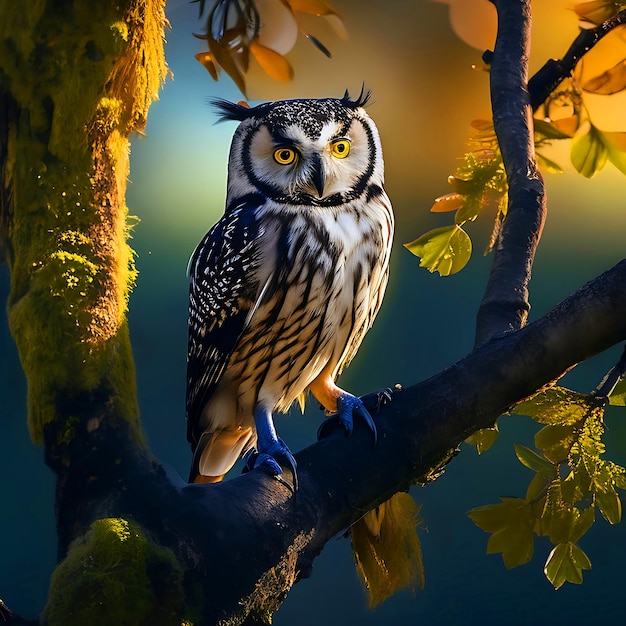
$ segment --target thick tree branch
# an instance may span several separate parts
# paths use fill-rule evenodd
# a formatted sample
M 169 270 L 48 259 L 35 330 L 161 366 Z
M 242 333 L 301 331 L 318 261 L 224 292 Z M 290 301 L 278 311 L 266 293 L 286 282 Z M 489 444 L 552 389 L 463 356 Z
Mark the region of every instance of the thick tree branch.
M 507 175 L 508 185 L 508 211 L 495 252 L 490 277 L 477 317 L 476 346 L 500 334 L 520 328 L 525 324 L 530 306 L 528 299 L 528 286 L 534 257 L 545 218 L 546 210 L 544 185 L 535 160 L 532 115 L 526 86 L 531 24 L 530 0 L 493 0 L 498 12 L 498 32 L 490 74 L 491 95 L 494 125 Z
M 578 63 L 586 53 L 590 51 L 602 38 L 617 27 L 626 23 L 626 9 L 624 9 L 595 28 L 594 29 L 582 29 L 561 60 L 550 59 L 536 73 L 529 81 L 528 88 L 532 109 L 537 110 L 540 106 L 565 78 L 570 76 Z
M 70 538 L 82 535 L 93 520 L 113 516 L 136 520 L 159 544 L 171 547 L 184 571 L 186 604 L 203 607 L 203 623 L 212 624 L 227 618 L 231 624 L 242 624 L 247 616 L 277 609 L 296 578 L 309 572 L 311 564 L 329 539 L 346 529 L 367 510 L 416 481 L 424 482 L 448 460 L 454 450 L 472 431 L 492 425 L 505 410 L 555 380 L 575 364 L 626 339 L 626 261 L 622 262 L 564 301 L 546 316 L 522 329 L 492 340 L 438 375 L 395 394 L 392 402 L 382 407 L 376 419 L 380 439 L 374 447 L 366 427 L 357 427 L 352 437 L 346 438 L 341 430 L 297 454 L 300 486 L 297 494 L 259 470 L 217 485 L 189 485 L 170 475 L 127 435 L 128 423 L 108 417 L 93 429 L 95 415 L 77 428 L 75 437 L 57 458 L 70 459 L 70 465 L 51 463 L 59 475 L 59 520 L 66 548 Z M 52 431 L 47 441 L 54 447 L 60 438 Z

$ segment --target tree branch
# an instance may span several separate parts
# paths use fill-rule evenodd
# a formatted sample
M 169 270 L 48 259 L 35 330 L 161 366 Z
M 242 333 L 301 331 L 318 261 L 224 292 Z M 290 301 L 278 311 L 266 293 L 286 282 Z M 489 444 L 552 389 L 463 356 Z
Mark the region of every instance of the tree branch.
M 532 115 L 526 85 L 531 23 L 530 0 L 493 0 L 498 12 L 498 33 L 491 67 L 490 80 L 494 126 L 507 175 L 508 185 L 508 210 L 495 252 L 488 284 L 477 315 L 476 346 L 504 333 L 520 328 L 525 324 L 530 306 L 528 299 L 528 286 L 534 257 L 545 218 L 546 208 L 544 185 L 535 160 Z
M 626 9 L 624 9 L 595 28 L 591 29 L 582 29 L 561 60 L 550 59 L 535 74 L 528 83 L 528 89 L 530 96 L 530 103 L 534 112 L 538 108 L 563 80 L 570 76 L 578 63 L 586 53 L 590 51 L 601 39 L 618 26 L 626 23 Z
M 217 485 L 189 485 L 169 474 L 127 435 L 128 424 L 120 419 L 116 430 L 110 417 L 95 429 L 81 423 L 61 458 L 70 460 L 70 465 L 54 466 L 60 476 L 59 521 L 65 524 L 65 546 L 72 537 L 81 536 L 93 520 L 110 516 L 132 519 L 143 526 L 160 545 L 171 547 L 185 574 L 185 605 L 203 607 L 203 623 L 216 623 L 222 619 L 239 625 L 249 616 L 277 610 L 296 578 L 305 576 L 326 542 L 351 525 L 366 511 L 416 481 L 425 482 L 447 462 L 458 445 L 474 430 L 492 425 L 510 407 L 556 379 L 575 364 L 626 339 L 626 261 L 622 262 L 575 293 L 547 315 L 522 329 L 492 340 L 438 375 L 395 394 L 393 400 L 375 416 L 380 439 L 374 447 L 367 428 L 357 426 L 351 438 L 346 438 L 341 430 L 295 455 L 298 463 L 300 488 L 296 494 L 260 470 Z M 49 442 L 58 442 L 57 433 L 50 433 Z M 62 478 L 71 473 L 71 484 Z

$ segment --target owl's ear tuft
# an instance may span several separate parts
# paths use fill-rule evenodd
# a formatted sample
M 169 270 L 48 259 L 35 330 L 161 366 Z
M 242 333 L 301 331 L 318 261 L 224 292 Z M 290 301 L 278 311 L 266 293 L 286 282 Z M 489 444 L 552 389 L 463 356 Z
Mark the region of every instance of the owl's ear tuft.
M 238 103 L 234 103 L 224 99 L 218 98 L 211 100 L 211 105 L 215 108 L 219 118 L 219 121 L 242 121 L 254 115 L 253 109 L 252 109 L 246 104 Z
M 368 88 L 367 91 L 364 84 L 363 84 L 359 95 L 356 99 L 352 99 L 347 88 L 342 99 L 341 98 L 341 102 L 347 107 L 354 109 L 365 106 L 369 101 L 371 97 L 372 93 Z

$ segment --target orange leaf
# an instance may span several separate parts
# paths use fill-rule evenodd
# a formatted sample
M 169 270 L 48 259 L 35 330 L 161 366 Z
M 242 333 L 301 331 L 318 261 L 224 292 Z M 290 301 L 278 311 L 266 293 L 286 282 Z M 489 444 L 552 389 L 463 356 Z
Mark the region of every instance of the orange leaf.
M 559 130 L 565 134 L 570 136 L 574 135 L 578 128 L 580 123 L 579 117 L 576 115 L 573 115 L 558 119 L 551 119 L 551 123 Z
M 332 9 L 332 7 L 322 0 L 287 0 L 288 3 L 294 11 L 320 16 L 325 15 L 338 15 L 336 11 Z
M 215 64 L 211 55 L 209 52 L 200 52 L 195 55 L 195 57 L 207 70 L 215 81 L 219 80 L 218 79 L 218 68 Z
M 244 78 L 231 54 L 231 51 L 226 47 L 222 45 L 211 36 L 208 41 L 210 50 L 215 62 L 217 62 L 222 68 L 233 80 L 242 93 L 246 96 L 246 91 Z
M 465 201 L 465 197 L 458 193 L 448 193 L 435 199 L 434 203 L 430 210 L 432 212 L 448 212 L 457 210 L 462 207 Z
M 257 61 L 262 68 L 270 77 L 280 81 L 290 81 L 293 77 L 293 69 L 287 60 L 281 55 L 273 50 L 253 41 L 250 46 L 250 50 Z
M 610 95 L 620 92 L 626 88 L 626 59 L 624 59 L 601 74 L 585 82 L 583 89 L 588 92 L 603 95 Z

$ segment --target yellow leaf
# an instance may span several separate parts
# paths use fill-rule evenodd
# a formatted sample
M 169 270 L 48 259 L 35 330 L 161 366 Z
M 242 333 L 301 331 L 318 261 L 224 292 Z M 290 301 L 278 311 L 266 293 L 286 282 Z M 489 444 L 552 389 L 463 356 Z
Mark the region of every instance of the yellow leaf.
M 578 172 L 584 176 L 590 178 L 604 167 L 608 156 L 608 152 L 606 147 L 603 142 L 601 134 L 595 127 L 587 121 L 581 128 L 579 133 L 573 138 L 570 155 L 572 163 Z
M 583 90 L 593 93 L 603 95 L 609 95 L 614 94 L 626 89 L 626 59 L 624 59 L 601 74 L 585 82 L 583 86 Z
M 403 245 L 420 259 L 420 266 L 425 267 L 432 272 L 436 271 L 442 276 L 447 276 L 461 270 L 467 263 L 471 255 L 472 247 L 471 240 L 465 231 L 456 225 L 433 229 L 412 242 Z
M 611 0 L 590 0 L 592 1 L 583 2 L 576 4 L 573 8 L 577 15 L 582 19 L 590 22 L 594 24 L 600 24 L 609 18 L 613 16 L 616 12 L 615 2 Z
M 448 212 L 457 210 L 463 206 L 465 199 L 461 194 L 455 193 L 448 193 L 435 199 L 434 203 L 430 210 L 432 212 Z
M 623 173 L 626 175 L 626 132 L 600 132 L 603 143 L 608 152 L 608 160 Z
M 273 50 L 253 41 L 250 46 L 250 50 L 257 61 L 262 68 L 270 77 L 280 81 L 290 81 L 293 77 L 293 69 L 287 60 L 281 55 Z

